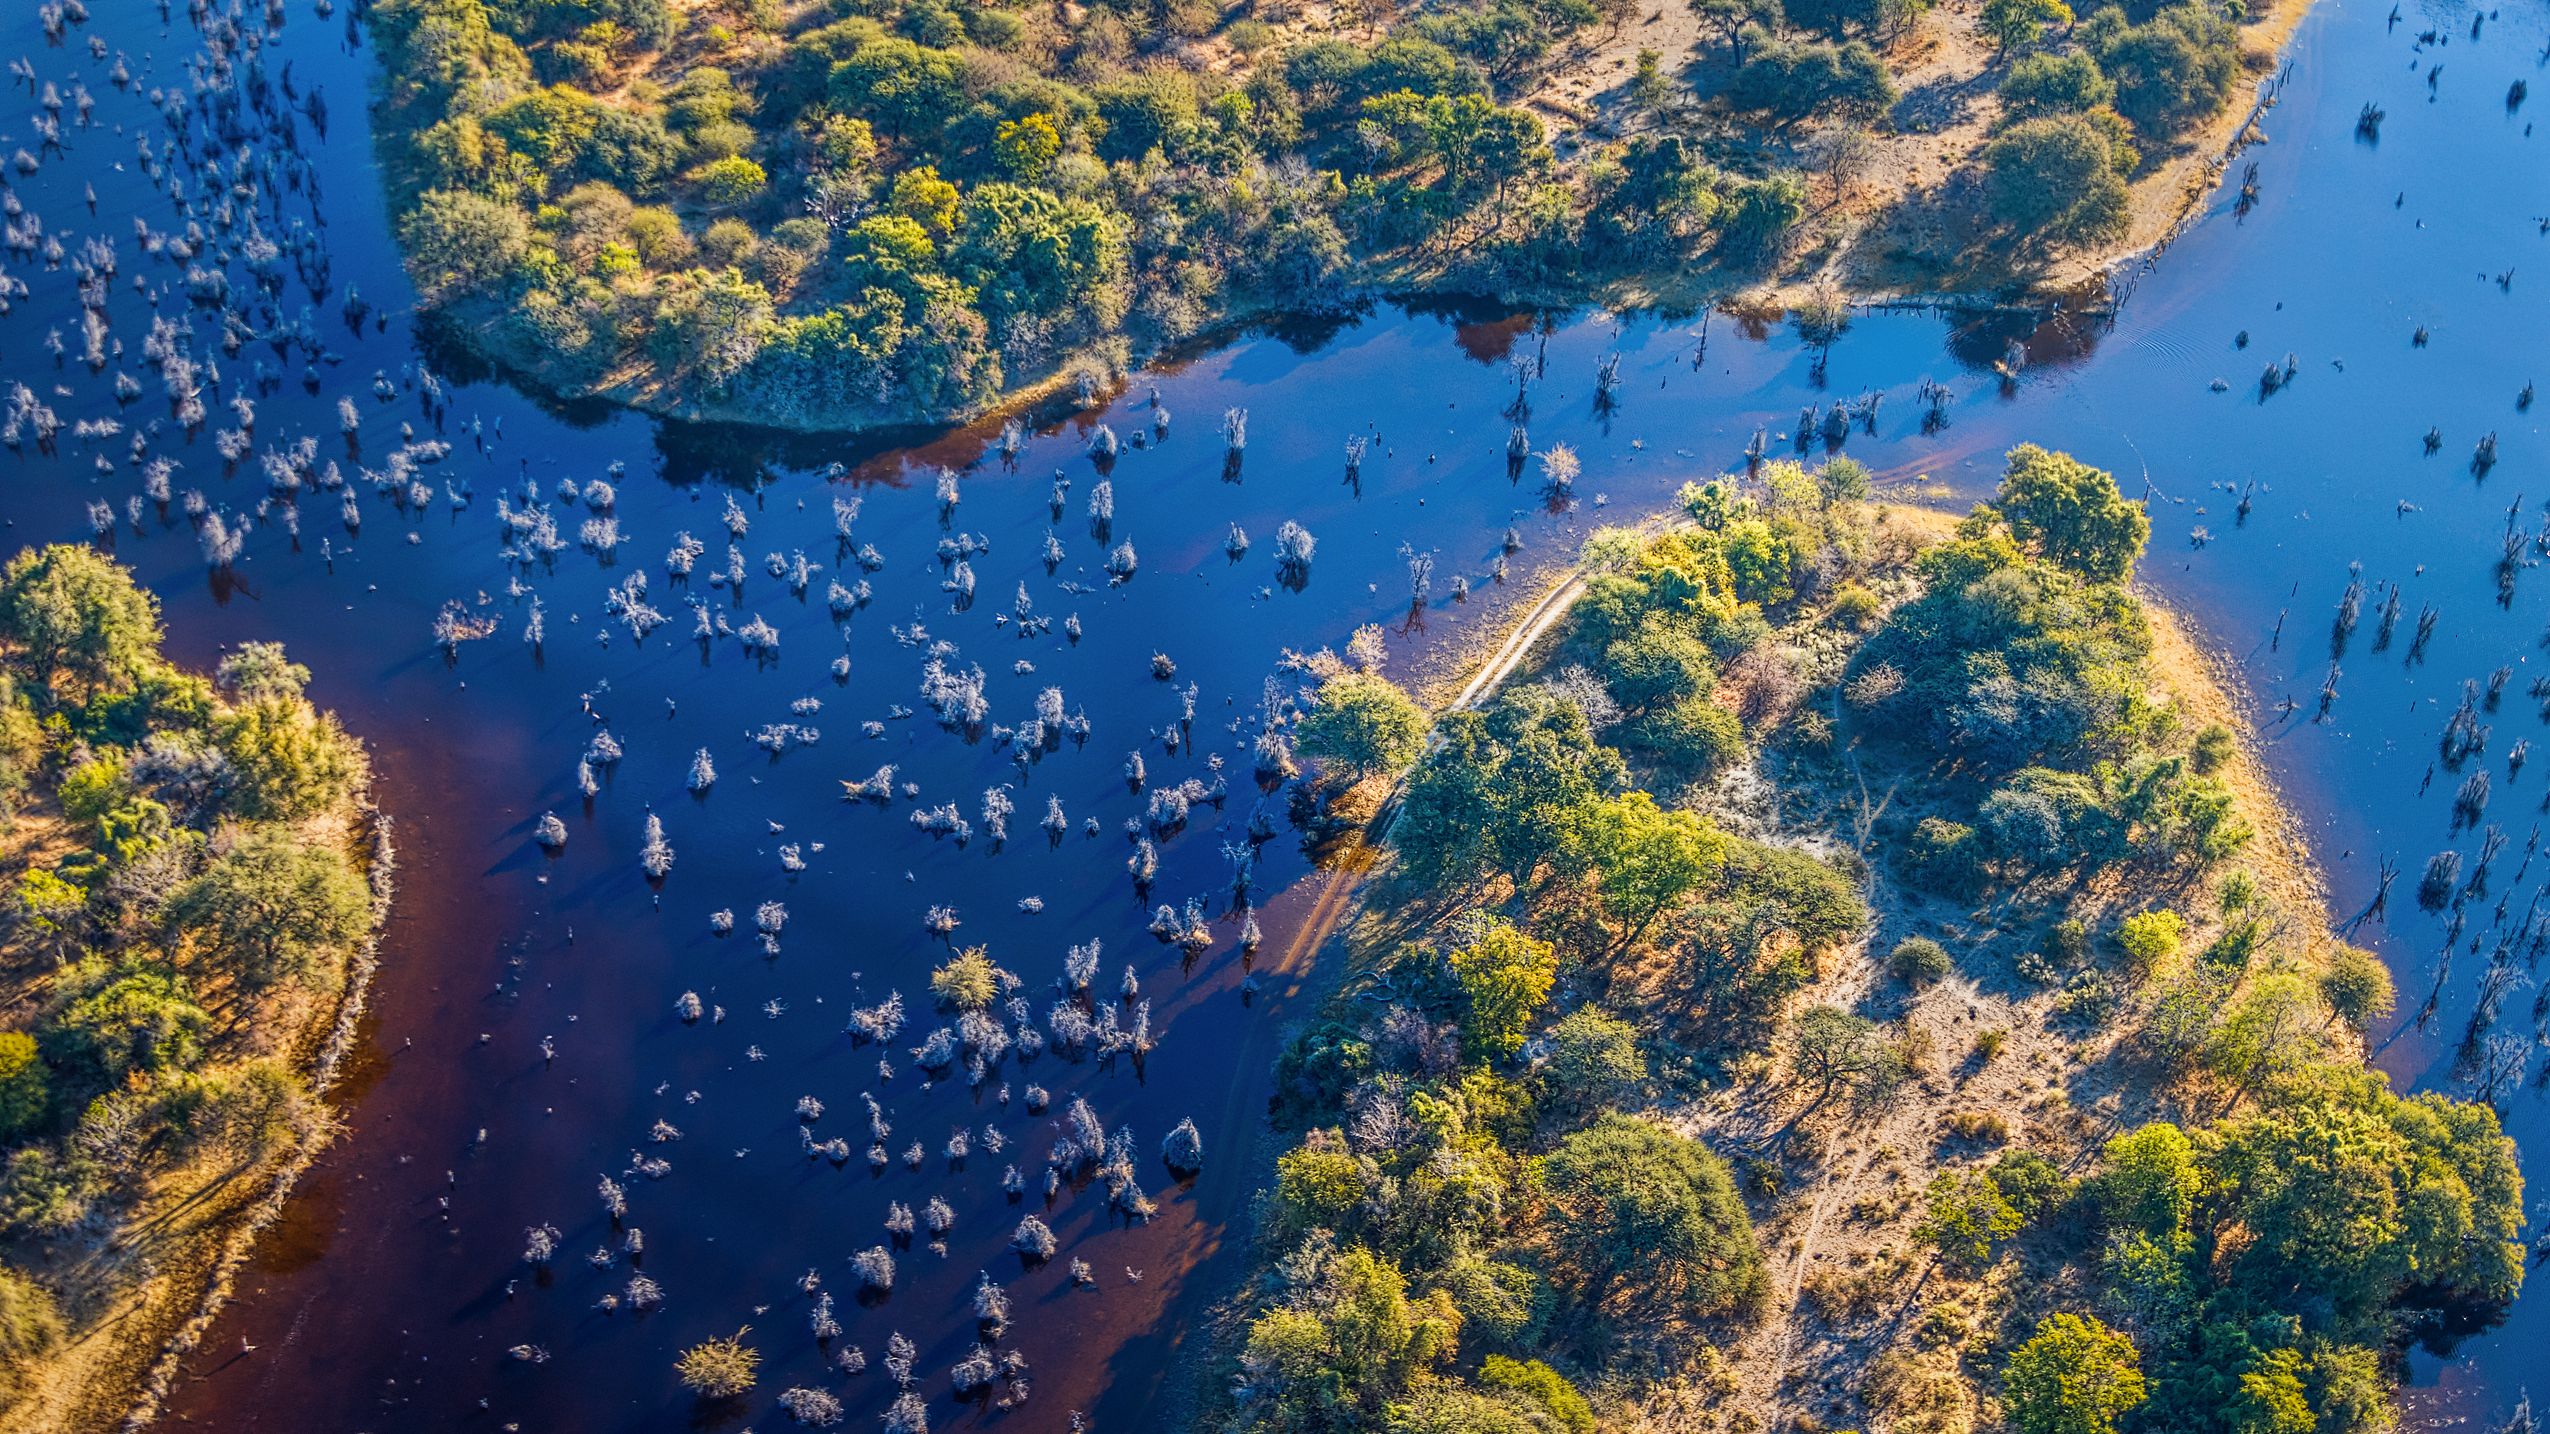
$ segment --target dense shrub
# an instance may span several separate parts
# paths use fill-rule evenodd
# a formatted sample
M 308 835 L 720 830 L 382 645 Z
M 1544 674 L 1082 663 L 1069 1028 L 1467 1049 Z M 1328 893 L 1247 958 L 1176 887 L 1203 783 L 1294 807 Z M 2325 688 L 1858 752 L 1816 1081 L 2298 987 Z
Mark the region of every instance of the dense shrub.
M 1669 1299 L 1697 1314 L 1721 1313 L 1754 1303 L 1768 1291 L 1762 1256 L 1725 1164 L 1704 1146 L 1645 1121 L 1608 1113 L 1589 1127 L 1566 1138 L 1549 1158 L 1544 1177 L 1559 1218 L 1552 1229 L 1572 1268 L 1598 1300 L 1615 1296 L 1636 1303 Z
M 2124 13 L 2112 8 L 2100 11 L 2084 24 L 2080 40 L 2116 87 L 2115 106 L 2141 133 L 2158 139 L 2175 135 L 2220 111 L 2229 100 L 2239 72 L 2238 35 L 2218 9 L 2193 3 L 2174 4 L 2140 25 L 2126 23 Z
M 43 1123 L 49 1108 L 49 1070 L 40 1058 L 35 1040 L 24 1032 L 0 1032 L 0 1141 L 11 1141 Z
M 2011 66 L 1998 86 L 2005 117 L 2015 121 L 2048 116 L 2088 113 L 2113 103 L 2116 87 L 2102 74 L 2094 57 L 2077 50 L 2059 54 L 2041 53 L 2025 56 Z
M 1705 698 L 1689 697 L 1642 718 L 1630 727 L 1636 748 L 1673 774 L 1691 777 L 1705 777 L 1741 761 L 1748 751 L 1742 722 L 1733 712 Z
M 2115 163 L 2115 150 L 2108 136 L 2085 116 L 2064 114 L 2022 121 L 1987 144 L 1983 155 L 1993 216 L 2033 241 L 2056 246 L 2096 243 L 2121 236 L 2130 224 L 2130 196 Z
M 1400 771 L 1422 755 L 1428 723 L 1424 714 L 1399 688 L 1377 675 L 1344 672 L 1321 683 L 1317 705 L 1304 715 L 1298 727 L 1298 747 L 1303 755 L 1331 764 L 1352 778 Z
M 1986 875 L 1981 844 L 1973 827 L 1935 816 L 1922 818 L 1912 830 L 1902 848 L 1899 860 L 1906 877 L 1918 887 L 1958 899 L 1971 899 L 1982 892 Z
M 1723 96 L 1737 111 L 1765 114 L 1785 123 L 1813 115 L 1867 116 L 1893 105 L 1897 93 L 1890 74 L 1872 49 L 1858 40 L 1838 45 L 1818 41 L 1794 42 L 1775 40 L 1759 45 L 1729 81 Z
M 670 27 L 660 54 L 646 38 L 661 18 L 562 23 L 558 6 L 502 0 L 384 0 L 371 11 L 386 74 L 379 131 L 414 277 L 428 306 L 470 308 L 463 337 L 565 389 L 595 389 L 634 361 L 655 367 L 669 401 L 707 398 L 798 426 L 888 421 L 971 411 L 1010 380 L 1192 334 L 1234 299 L 1273 298 L 1298 307 L 1338 302 L 1353 262 L 1460 233 L 1468 281 L 1570 278 L 1588 262 L 1671 263 L 1708 242 L 1732 207 L 1744 223 L 1729 252 L 1759 252 L 1792 222 L 1780 186 L 1730 206 L 1729 185 L 1677 141 L 1640 138 L 1591 171 L 1559 173 L 1536 115 L 1495 96 L 1521 92 L 1575 32 L 1628 16 L 1622 0 L 1514 0 L 1388 17 L 1376 42 L 1317 39 L 1277 48 L 1263 19 L 1231 22 L 1229 70 L 1183 48 L 1224 22 L 1210 0 L 1036 12 L 910 0 L 760 13 L 752 43 L 726 43 L 731 19 Z M 752 346 L 647 342 L 661 312 L 711 284 L 686 272 L 734 268 L 771 291 L 771 331 Z M 678 201 L 621 234 L 553 234 L 559 199 L 592 184 L 628 202 Z M 709 235 L 728 216 L 763 238 L 810 215 L 824 242 L 746 251 Z M 914 219 L 924 242 L 880 255 L 873 223 Z M 891 325 L 878 322 L 878 291 L 900 300 Z M 822 320 L 847 310 L 856 343 Z M 815 283 L 831 259 L 847 281 Z
M 1937 942 L 1925 937 L 1910 937 L 1898 943 L 1888 956 L 1888 968 L 1895 977 L 1910 985 L 1922 986 L 1943 978 L 1953 971 L 1954 963 L 1948 952 Z

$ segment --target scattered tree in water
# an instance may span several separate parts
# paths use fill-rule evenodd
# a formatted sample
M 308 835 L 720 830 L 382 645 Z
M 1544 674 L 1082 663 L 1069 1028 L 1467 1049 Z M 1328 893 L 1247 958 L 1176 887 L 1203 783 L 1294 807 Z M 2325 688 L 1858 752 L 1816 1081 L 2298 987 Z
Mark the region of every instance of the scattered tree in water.
M 719 1399 L 737 1396 L 750 1389 L 756 1380 L 760 1357 L 757 1350 L 742 1342 L 749 1329 L 744 1327 L 731 1336 L 711 1339 L 685 1349 L 676 1361 L 676 1371 L 684 1385 L 704 1398 Z

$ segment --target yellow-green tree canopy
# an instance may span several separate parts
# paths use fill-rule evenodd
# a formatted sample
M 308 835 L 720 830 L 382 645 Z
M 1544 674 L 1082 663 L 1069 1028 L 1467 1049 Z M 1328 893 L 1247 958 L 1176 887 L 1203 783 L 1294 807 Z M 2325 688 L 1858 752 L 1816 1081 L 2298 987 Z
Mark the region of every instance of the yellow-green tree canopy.
M 2118 1420 L 2144 1402 L 2147 1390 L 2133 1342 L 2093 1317 L 2065 1312 L 2045 1317 L 2030 1339 L 2013 1352 L 2005 1373 L 2006 1402 L 2013 1427 L 2021 1434 L 2115 1434 Z

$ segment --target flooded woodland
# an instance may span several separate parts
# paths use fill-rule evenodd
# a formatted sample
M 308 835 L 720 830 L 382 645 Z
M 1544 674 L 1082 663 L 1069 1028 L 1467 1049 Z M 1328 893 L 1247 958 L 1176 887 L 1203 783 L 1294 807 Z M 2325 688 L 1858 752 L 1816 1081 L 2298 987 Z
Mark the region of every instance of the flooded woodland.
M 2542 77 L 2544 11 L 2321 1 L 2302 24 L 2255 144 L 2176 241 L 2067 313 L 1854 312 L 1836 335 L 1745 312 L 1545 313 L 1385 300 L 1221 334 L 1086 403 L 891 439 L 776 435 L 554 406 L 443 354 L 416 327 L 365 131 L 369 56 L 348 8 L 290 0 L 277 27 L 132 4 L 10 17 L 5 348 L 13 398 L 0 504 L 12 544 L 94 540 L 163 599 L 171 656 L 200 667 L 243 640 L 282 640 L 372 756 L 403 872 L 339 1142 L 305 1181 L 169 1397 L 173 1418 L 220 1430 L 654 1429 L 691 1424 L 694 1403 L 664 1374 L 679 1350 L 750 1325 L 769 1388 L 826 1384 L 864 1425 L 894 1398 L 892 1381 L 825 1374 L 843 1352 L 918 1367 L 942 1427 L 1183 1428 L 1205 1312 L 1244 1273 L 1273 1060 L 1322 991 L 1313 953 L 1353 877 L 1306 855 L 1292 788 L 1261 776 L 1258 737 L 1289 660 L 1380 624 L 1394 676 L 1445 681 L 1543 593 L 1592 528 L 1665 511 L 1683 483 L 1745 468 L 1748 453 L 1846 452 L 1875 470 L 1882 495 L 1962 512 L 2024 440 L 2109 468 L 2153 518 L 2143 580 L 2228 658 L 2344 921 L 2398 979 L 2375 1059 L 2401 1083 L 2490 1099 L 2539 1182 L 2548 1173 L 2538 844 L 2550 765 L 2506 761 L 2550 714 L 2550 445 L 2531 385 L 2550 376 L 2550 166 L 2517 83 Z M 2414 1362 L 2409 1422 L 2500 1421 L 2546 1369 L 2550 1306 L 2534 1291 L 2502 1326 Z M 211 156 L 166 145 L 215 47 L 261 88 L 218 160 L 262 175 L 254 221 L 197 233 Z M 975 1350 L 984 1281 L 1002 1291 L 1028 1405 L 950 1401 L 945 1374 Z M 1022 978 L 965 1031 L 932 1041 L 930 971 L 973 946 Z M 2453 914 L 2414 896 L 2432 856 L 2505 844 L 2496 896 Z M 2499 776 L 2473 821 L 2435 752 L 2469 690 Z M 1134 1152 L 1131 1193 L 1046 1156 L 1081 1104 Z M 173 418 L 151 344 L 183 327 L 209 417 Z M 1508 464 L 1515 428 L 1581 455 L 1571 492 Z M 1201 1169 L 1164 1165 L 1161 1138 L 1192 1120 Z M 1021 1259 L 1028 1218 L 1051 1230 L 1053 1258 Z M 525 1231 L 549 1231 L 555 1258 L 527 1264 Z

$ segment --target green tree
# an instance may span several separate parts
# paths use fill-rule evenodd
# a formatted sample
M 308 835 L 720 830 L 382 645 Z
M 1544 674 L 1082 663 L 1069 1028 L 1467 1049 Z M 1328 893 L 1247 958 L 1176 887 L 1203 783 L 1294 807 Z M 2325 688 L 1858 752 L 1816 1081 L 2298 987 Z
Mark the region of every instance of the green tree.
M 1463 1043 L 1476 1056 L 1507 1058 L 1521 1049 L 1532 1018 L 1549 997 L 1558 967 L 1554 945 L 1535 939 L 1503 920 L 1491 918 L 1469 942 L 1451 952 L 1448 962 L 1469 1006 L 1461 1027 Z
M 1892 77 L 1872 48 L 1858 40 L 1838 45 L 1819 41 L 1793 42 L 1783 40 L 1761 45 L 1728 82 L 1723 98 L 1739 112 L 1766 114 L 1784 124 L 1812 115 L 1845 118 L 1869 118 L 1893 104 L 1898 95 Z
M 729 156 L 708 162 L 693 171 L 689 177 L 699 188 L 701 199 L 713 208 L 731 208 L 747 203 L 760 195 L 767 186 L 767 175 L 763 167 L 755 161 L 741 156 Z
M 227 710 L 216 721 L 216 737 L 235 774 L 233 804 L 242 816 L 257 820 L 296 821 L 339 806 L 363 784 L 368 770 L 359 744 L 343 730 L 333 715 L 316 713 L 306 701 L 269 696 Z
M 157 1073 L 190 1070 L 200 1057 L 202 1036 L 211 1019 L 195 1002 L 184 979 L 163 968 L 135 963 L 115 970 L 96 988 L 72 1001 L 47 1023 L 45 1038 L 64 1066 L 85 1069 L 94 1084 L 120 1083 L 130 1072 Z
M 1980 28 L 2003 54 L 2038 44 L 2045 26 L 2068 24 L 2073 19 L 2071 8 L 2061 0 L 1985 0 L 1980 19 Z
M 2259 977 L 2227 1009 L 2205 1047 L 2205 1064 L 2217 1077 L 2244 1089 L 2300 1069 L 2320 1053 L 2319 1030 L 2325 1019 L 2316 987 L 2299 973 L 2279 972 Z
M 1278 1200 L 1313 1223 L 1333 1226 L 1364 1200 L 1367 1190 L 1363 1170 L 1356 1158 L 1335 1145 L 1314 1143 L 1297 1146 L 1284 1152 L 1277 1161 L 1276 1192 Z
M 42 1123 L 49 1108 L 49 1070 L 40 1057 L 35 1039 L 24 1032 L 0 1032 L 0 1142 L 11 1141 Z
M 57 679 L 67 675 L 77 681 L 83 693 L 125 689 L 158 664 L 159 621 L 156 597 L 136 586 L 126 570 L 86 546 L 54 545 L 20 552 L 0 572 L 0 640 L 15 650 L 21 669 L 52 697 Z
M 1014 178 L 1030 182 L 1040 179 L 1051 167 L 1061 151 L 1062 141 L 1052 118 L 1042 113 L 1032 113 L 1017 119 L 1003 121 L 995 131 L 994 156 L 1001 169 Z
M 1441 1290 L 1412 1301 L 1398 1267 L 1362 1247 L 1348 1247 L 1326 1261 L 1313 1286 L 1294 1303 L 1266 1311 L 1252 1324 L 1242 1355 L 1243 1365 L 1256 1373 L 1285 1416 L 1282 1428 L 1339 1429 L 1379 1427 L 1381 1413 L 1427 1371 L 1453 1357 L 1460 1317 Z
M 1999 86 L 2004 116 L 2012 122 L 2052 115 L 2085 114 L 2113 103 L 2116 87 L 2103 76 L 2093 56 L 2075 50 L 2060 54 L 2034 53 L 2020 58 L 2010 68 Z
M 2239 72 L 2238 35 L 2219 9 L 2191 3 L 2173 5 L 2138 27 L 2107 23 L 2084 37 L 2117 90 L 2116 108 L 2145 135 L 2172 135 L 2220 110 L 2231 96 Z
M 1021 314 L 1062 321 L 1066 337 L 1093 337 L 1113 330 L 1123 319 L 1130 301 L 1127 243 L 1121 225 L 1088 199 L 1066 199 L 1043 189 L 998 183 L 981 185 L 965 200 L 960 224 L 946 267 L 975 291 L 983 313 L 996 324 Z
M 1799 1014 L 1791 1026 L 1788 1061 L 1795 1077 L 1815 1088 L 1807 1111 L 1821 1108 L 1835 1093 L 1848 1089 L 1866 1098 L 1892 1088 L 1904 1073 L 1902 1059 L 1875 1022 L 1831 1005 L 1816 1005 Z
M 1632 102 L 1642 111 L 1653 112 L 1661 109 L 1672 96 L 1672 83 L 1663 71 L 1661 53 L 1651 48 L 1643 48 L 1638 51 L 1628 89 Z
M 1599 1300 L 1619 1297 L 1640 1305 L 1669 1300 L 1695 1315 L 1719 1314 L 1758 1301 L 1767 1287 L 1759 1244 L 1725 1164 L 1704 1145 L 1642 1120 L 1607 1112 L 1592 1125 L 1565 1138 L 1547 1160 L 1542 1174 L 1553 1205 L 1550 1233 L 1572 1269 Z
M 1597 1006 L 1587 1004 L 1561 1018 L 1551 1030 L 1551 1055 L 1542 1072 L 1554 1101 L 1570 1111 L 1585 1111 L 1606 1103 L 1623 1090 L 1645 1079 L 1649 1070 L 1633 1026 Z
M 894 139 L 921 142 L 931 139 L 958 111 L 964 100 L 959 63 L 954 55 L 898 37 L 886 37 L 869 42 L 832 68 L 829 93 L 842 108 L 872 121 Z
M 1942 1172 L 1932 1179 L 1925 1193 L 1926 1212 L 1915 1229 L 1915 1237 L 1933 1246 L 1945 1264 L 1972 1272 L 1989 1265 L 1997 1248 L 2020 1230 L 2025 1220 L 1998 1182 L 1979 1170 Z
M 258 988 L 283 980 L 333 976 L 331 957 L 361 941 L 371 927 L 371 906 L 366 886 L 343 855 L 283 830 L 261 829 L 242 835 L 178 892 L 170 906 L 171 919 L 211 966 Z
M 1657 917 L 1705 885 L 1723 867 L 1726 843 L 1709 822 L 1691 812 L 1662 810 L 1648 792 L 1634 791 L 1586 803 L 1579 811 L 1568 836 L 1567 863 L 1586 874 L 1609 912 L 1623 926 L 1623 944 L 1638 942 Z
M 2109 137 L 2084 115 L 2053 115 L 2021 121 L 1991 141 L 1981 155 L 1987 172 L 1987 199 L 1994 217 L 2029 240 L 2055 246 L 2095 243 L 2120 236 L 2130 224 L 2129 193 L 2115 166 L 2115 152 Z
M 2197 1168 L 2195 1145 L 2180 1128 L 2167 1122 L 2153 1122 L 2110 1139 L 2104 1149 L 2104 1166 L 2092 1186 L 2103 1221 L 2111 1228 L 2138 1231 L 2165 1241 L 2177 1239 L 2187 1227 L 2203 1182 Z
M 2067 454 L 2024 443 L 2009 451 L 1997 502 L 2014 535 L 2047 558 L 2096 582 L 2115 582 L 2125 577 L 2141 554 L 2150 534 L 2150 519 L 2140 505 L 2124 500 L 2111 474 L 2079 462 Z
M 2332 1014 L 2360 1033 L 2391 1013 L 2395 1004 L 2395 990 L 2389 970 L 2377 955 L 2362 948 L 2341 944 L 2333 951 L 2320 977 L 2320 997 Z
M 419 196 L 397 223 L 400 247 L 421 301 L 432 307 L 490 295 L 518 274 L 530 249 L 530 231 L 522 211 L 509 204 L 459 190 L 431 190 Z
M 1730 59 L 1740 64 L 1744 59 L 1748 32 L 1766 35 L 1783 24 L 1784 16 L 1780 0 L 1686 0 L 1687 7 L 1698 20 L 1703 30 L 1727 48 Z
M 87 919 L 88 892 L 82 887 L 61 877 L 56 870 L 37 868 L 24 872 L 12 897 L 14 912 L 30 934 L 58 960 L 66 958 L 76 948 Z
M 2118 1420 L 2142 1404 L 2147 1394 L 2138 1352 L 2130 1339 L 2091 1316 L 2057 1313 L 2040 1321 L 2033 1336 L 2011 1354 L 2004 1380 L 2008 1415 L 2019 1434 L 2115 1434 Z
M 1423 754 L 1428 723 L 1424 713 L 1403 691 L 1379 675 L 1348 672 L 1328 678 L 1318 689 L 1317 705 L 1304 713 L 1298 725 L 1297 746 L 1304 755 L 1332 765 L 1355 780 L 1405 769 Z
M 2522 1283 L 2520 1182 L 2511 1145 L 2489 1107 L 2428 1094 L 2405 1100 L 2392 1093 L 2380 1072 L 2320 1065 L 2287 1078 L 2257 1112 L 2219 1123 L 2196 1137 L 2200 1191 L 2193 1221 L 2200 1230 L 2247 1235 L 2225 1266 L 2228 1279 L 2253 1297 L 2289 1310 L 2313 1303 L 2334 1312 L 2338 1330 L 2379 1337 L 2384 1311 L 2414 1290 L 2420 1303 L 2486 1309 L 2509 1302 Z

